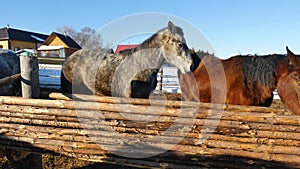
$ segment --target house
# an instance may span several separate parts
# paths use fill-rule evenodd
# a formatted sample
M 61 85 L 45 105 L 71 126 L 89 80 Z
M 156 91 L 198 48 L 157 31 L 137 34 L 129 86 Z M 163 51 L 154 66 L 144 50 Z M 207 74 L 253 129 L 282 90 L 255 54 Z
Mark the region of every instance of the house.
M 73 40 L 70 36 L 61 34 L 56 32 L 53 32 L 44 42 L 38 49 L 39 56 L 50 57 L 59 57 L 64 58 L 69 56 L 76 51 L 80 49 L 82 49 L 80 45 Z
M 138 46 L 138 44 L 133 44 L 129 45 L 118 45 L 115 52 L 117 54 L 121 51 L 127 49 L 129 49 L 134 48 Z
M 16 51 L 20 50 L 21 49 L 36 49 L 41 46 L 48 37 L 48 35 L 38 33 L 27 31 L 11 28 L 8 25 L 7 27 L 1 28 L 0 31 L 0 48 L 6 49 L 10 49 Z

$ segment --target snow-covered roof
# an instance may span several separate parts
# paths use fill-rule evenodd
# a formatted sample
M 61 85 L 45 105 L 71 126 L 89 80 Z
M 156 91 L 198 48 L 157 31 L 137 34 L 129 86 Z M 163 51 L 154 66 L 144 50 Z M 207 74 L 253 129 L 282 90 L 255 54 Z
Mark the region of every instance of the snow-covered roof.
M 34 35 L 32 35 L 30 36 L 38 41 L 44 42 L 46 40 L 44 39 L 43 39 Z
M 64 48 L 64 46 L 63 45 L 59 46 L 53 46 L 44 45 L 40 46 L 37 50 L 58 50 Z

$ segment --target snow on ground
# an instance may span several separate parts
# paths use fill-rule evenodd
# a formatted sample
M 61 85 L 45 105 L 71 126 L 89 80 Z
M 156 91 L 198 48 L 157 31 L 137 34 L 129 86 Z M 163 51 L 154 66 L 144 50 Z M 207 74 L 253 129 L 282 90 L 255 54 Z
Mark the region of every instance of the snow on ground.
M 162 84 L 163 82 L 162 88 L 162 92 L 177 93 L 181 93 L 181 89 L 180 88 L 178 79 L 177 72 L 178 69 L 175 67 L 166 66 L 164 67 L 163 68 L 163 73 Z M 158 76 L 160 76 L 159 74 Z
M 39 76 L 40 86 L 44 88 L 50 88 L 59 89 L 60 87 L 60 82 L 61 70 L 62 66 L 60 65 L 43 64 L 39 64 Z

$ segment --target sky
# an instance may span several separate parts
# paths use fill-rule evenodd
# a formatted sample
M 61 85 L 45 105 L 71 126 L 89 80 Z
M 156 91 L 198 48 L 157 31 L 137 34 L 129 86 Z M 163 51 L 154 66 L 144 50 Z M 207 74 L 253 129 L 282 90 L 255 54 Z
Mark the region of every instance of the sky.
M 214 53 L 221 58 L 226 58 L 240 54 L 262 54 L 286 53 L 285 46 L 289 46 L 292 51 L 300 54 L 300 0 L 125 0 L 83 1 L 53 0 L 49 1 L 27 0 L 11 0 L 9 1 L 1 1 L 0 27 L 4 27 L 8 24 L 14 28 L 48 34 L 56 30 L 57 27 L 70 26 L 79 32 L 82 27 L 87 26 L 96 30 L 101 30 L 112 23 L 128 16 L 152 12 L 167 15 L 178 18 L 191 25 L 199 31 L 207 40 L 210 43 Z M 204 50 L 208 50 L 202 39 L 196 44 L 198 36 L 187 36 L 186 39 L 190 48 L 194 48 Z M 164 26 L 168 23 L 161 25 L 150 19 L 143 19 L 134 23 L 148 28 L 148 25 Z M 184 34 L 194 34 L 193 30 L 183 27 Z M 122 25 L 116 32 L 121 32 L 125 29 Z M 154 33 L 150 30 L 144 30 L 149 34 Z M 174 24 L 180 26 L 181 22 L 174 22 Z M 136 39 L 129 43 L 136 43 Z M 189 44 L 189 40 L 194 42 Z

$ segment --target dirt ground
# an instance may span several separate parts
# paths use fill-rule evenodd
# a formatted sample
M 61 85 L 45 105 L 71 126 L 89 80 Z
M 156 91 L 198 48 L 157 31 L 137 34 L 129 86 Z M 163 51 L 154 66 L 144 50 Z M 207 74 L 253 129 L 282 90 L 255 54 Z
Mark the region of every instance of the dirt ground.
M 42 155 L 42 168 L 45 169 L 103 169 L 134 169 L 136 168 L 126 166 L 116 165 L 103 163 L 89 162 L 90 161 L 79 160 L 75 158 L 65 157 L 67 156 L 52 155 L 44 154 L 46 155 Z M 14 169 L 12 164 L 8 161 L 6 157 L 2 157 L 4 158 L 0 158 L 0 169 Z
M 80 160 L 74 158 L 70 158 L 65 156 L 56 155 L 46 155 L 46 154 L 42 156 L 42 163 L 43 169 L 101 169 L 99 168 L 108 169 L 135 169 L 132 167 L 124 166 L 108 164 L 92 162 Z M 12 169 L 13 167 L 6 157 L 2 157 L 1 159 L 0 157 L 0 169 Z M 271 106 L 271 107 L 276 108 L 280 108 L 287 109 L 285 105 L 284 106 L 280 100 L 274 100 Z M 170 94 L 166 95 L 169 100 L 179 100 L 181 99 L 181 95 L 179 94 Z

